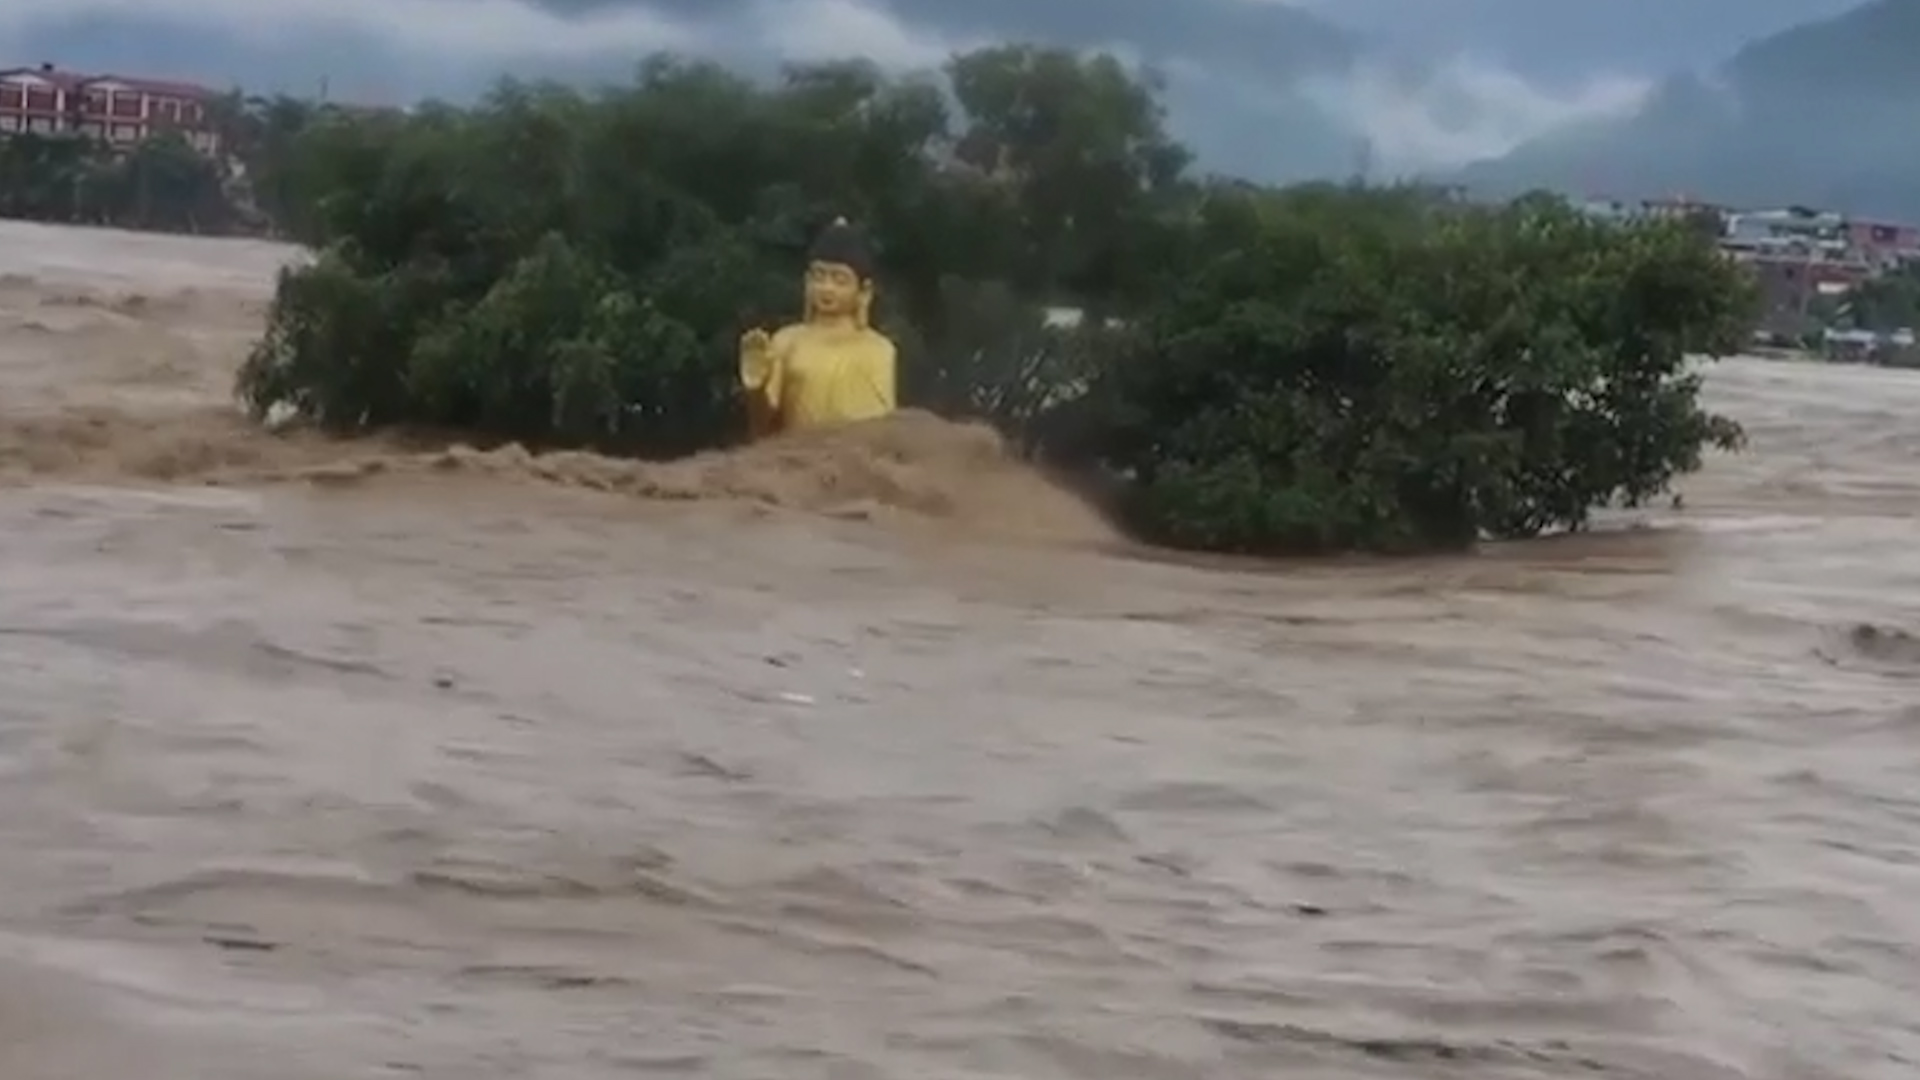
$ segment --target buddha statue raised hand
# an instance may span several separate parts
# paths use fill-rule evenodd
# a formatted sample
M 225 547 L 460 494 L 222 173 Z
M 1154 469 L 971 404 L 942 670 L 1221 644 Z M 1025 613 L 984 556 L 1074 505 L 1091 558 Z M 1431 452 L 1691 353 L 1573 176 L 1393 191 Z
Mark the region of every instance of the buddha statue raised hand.
M 874 261 L 869 244 L 858 230 L 840 218 L 821 233 L 810 250 L 804 285 L 804 319 L 772 333 L 756 328 L 743 335 L 740 345 L 740 371 L 754 437 L 842 424 L 890 415 L 896 408 L 896 347 L 868 324 L 874 291 Z

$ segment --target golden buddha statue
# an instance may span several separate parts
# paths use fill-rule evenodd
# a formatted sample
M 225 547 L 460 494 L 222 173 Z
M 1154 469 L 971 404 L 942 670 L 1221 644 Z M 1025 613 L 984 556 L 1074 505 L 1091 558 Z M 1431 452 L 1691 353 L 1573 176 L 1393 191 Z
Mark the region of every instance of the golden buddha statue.
M 870 325 L 875 260 L 864 235 L 842 218 L 823 231 L 812 246 L 804 281 L 804 320 L 770 333 L 763 329 L 749 330 L 740 340 L 740 369 L 753 437 L 848 423 L 885 416 L 896 410 L 896 345 Z

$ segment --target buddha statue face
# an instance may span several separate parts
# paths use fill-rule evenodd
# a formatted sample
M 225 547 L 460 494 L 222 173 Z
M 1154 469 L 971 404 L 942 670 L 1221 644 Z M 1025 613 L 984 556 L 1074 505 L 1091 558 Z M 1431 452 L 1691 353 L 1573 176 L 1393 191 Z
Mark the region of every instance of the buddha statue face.
M 871 283 L 863 278 L 854 267 L 841 263 L 819 260 L 809 263 L 805 278 L 805 298 L 807 311 L 815 318 L 843 319 L 857 317 L 871 300 Z
M 864 235 L 841 218 L 823 231 L 813 244 L 805 277 L 805 307 L 809 320 L 849 320 L 863 329 L 867 327 L 873 298 L 873 255 Z

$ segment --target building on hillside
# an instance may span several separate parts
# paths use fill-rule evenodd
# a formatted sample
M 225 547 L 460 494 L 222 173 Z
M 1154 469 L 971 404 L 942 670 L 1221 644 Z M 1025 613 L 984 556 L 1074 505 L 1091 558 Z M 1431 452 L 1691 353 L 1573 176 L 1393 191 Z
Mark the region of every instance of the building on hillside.
M 1581 212 L 1596 220 L 1614 224 L 1626 224 L 1634 219 L 1634 209 L 1627 204 L 1618 200 L 1593 197 L 1581 200 L 1575 204 Z
M 1920 261 L 1920 227 L 1889 222 L 1849 219 L 1846 224 L 1845 233 L 1848 243 L 1862 258 L 1880 269 L 1889 270 Z
M 1847 293 L 1875 276 L 1875 268 L 1857 259 L 1828 257 L 1820 253 L 1801 250 L 1735 252 L 1735 257 L 1754 271 L 1761 294 L 1761 321 L 1759 329 L 1762 334 L 1784 340 L 1800 340 L 1825 325 L 1827 312 L 1841 304 Z
M 79 74 L 43 64 L 38 67 L 0 70 L 0 137 L 20 133 L 81 135 L 119 146 L 131 146 L 164 131 L 178 131 L 197 149 L 210 155 L 219 151 L 219 139 L 207 107 L 218 94 L 193 84 L 143 78 Z
M 1684 196 L 1670 197 L 1644 200 L 1630 210 L 1630 218 L 1639 221 L 1685 222 L 1711 236 L 1722 236 L 1726 232 L 1731 211 L 1720 205 Z
M 1839 213 L 1799 207 L 1782 209 L 1743 211 L 1728 215 L 1726 237 L 1730 247 L 1768 252 L 1791 251 L 1819 252 L 1835 258 L 1844 257 L 1850 251 L 1847 220 Z
M 1661 220 L 1680 220 L 1708 214 L 1719 214 L 1723 212 L 1720 207 L 1684 196 L 1669 197 L 1642 200 L 1635 215 L 1642 218 Z
M 1902 265 L 1920 265 L 1920 227 L 1849 218 L 1840 213 L 1798 206 L 1763 210 L 1733 210 L 1684 198 L 1634 202 L 1590 197 L 1577 205 L 1594 219 L 1621 224 L 1652 219 L 1691 219 L 1716 228 L 1719 246 L 1729 257 L 1752 270 L 1762 293 L 1763 313 L 1757 332 L 1763 339 L 1800 343 L 1816 336 L 1846 304 L 1848 294 L 1861 285 Z M 1858 346 L 1848 337 L 1828 344 L 1843 353 Z M 1915 355 L 1912 345 L 1881 345 L 1881 349 Z
M 1632 202 L 1600 197 L 1590 197 L 1575 202 L 1576 208 L 1593 219 L 1614 224 L 1627 224 L 1650 221 L 1695 221 L 1716 234 L 1725 232 L 1731 211 L 1716 204 L 1685 198 L 1652 199 Z

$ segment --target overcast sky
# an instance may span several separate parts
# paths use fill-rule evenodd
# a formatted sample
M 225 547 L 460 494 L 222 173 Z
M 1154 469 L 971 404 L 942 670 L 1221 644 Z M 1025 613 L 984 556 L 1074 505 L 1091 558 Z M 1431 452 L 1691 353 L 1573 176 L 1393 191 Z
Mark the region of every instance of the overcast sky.
M 804 59 L 860 54 L 906 68 L 933 65 L 955 49 L 1009 35 L 1134 50 L 1191 75 L 1191 84 L 1236 102 L 1302 97 L 1372 141 L 1377 164 L 1393 169 L 1443 166 L 1501 153 L 1524 139 L 1575 122 L 1632 110 L 1658 76 L 1677 66 L 1704 66 L 1751 37 L 1849 6 L 1852 0 L 1016 0 L 518 0 L 0 0 L 0 52 L 19 64 L 42 60 L 304 91 L 326 76 L 337 94 L 390 100 L 469 91 L 500 73 L 612 74 L 651 50 Z M 1416 70 L 1381 59 L 1333 72 L 1312 70 L 1312 56 L 1283 55 L 1290 42 L 1317 54 L 1334 51 L 1321 32 L 1267 6 L 1301 8 L 1420 63 Z
M 1646 74 L 1705 67 L 1726 58 L 1746 42 L 1803 23 L 1831 17 L 1860 4 L 1863 0 L 1270 0 L 1293 4 L 1406 49 L 1470 54 L 1538 79 L 1579 78 L 1602 72 Z

